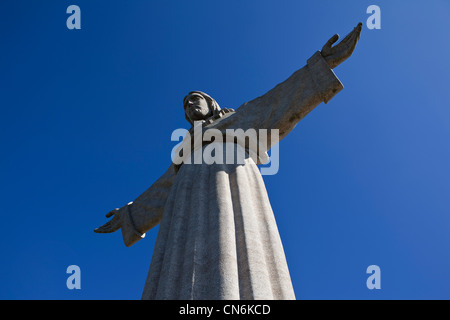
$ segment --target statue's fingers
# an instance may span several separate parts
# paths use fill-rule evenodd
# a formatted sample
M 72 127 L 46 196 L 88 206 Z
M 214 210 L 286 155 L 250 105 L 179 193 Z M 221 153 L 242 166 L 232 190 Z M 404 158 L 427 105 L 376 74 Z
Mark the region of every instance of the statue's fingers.
M 120 218 L 119 220 L 118 216 L 114 216 L 113 219 L 107 222 L 103 225 L 98 228 L 97 227 L 94 231 L 98 233 L 109 233 L 117 231 L 120 227 Z
M 345 42 L 350 45 L 354 42 L 359 40 L 360 35 L 362 28 L 362 23 L 360 22 L 344 39 L 343 42 Z
M 110 231 L 111 229 L 107 226 L 104 225 L 99 227 L 95 229 L 94 228 L 94 232 L 99 233 L 108 233 L 112 232 Z
M 362 23 L 360 23 L 362 22 L 358 23 L 357 28 L 356 26 L 357 32 L 357 40 L 359 40 L 362 29 Z
M 110 212 L 106 214 L 107 219 L 108 218 L 112 216 L 116 213 L 118 213 L 116 212 L 120 209 L 117 208 L 110 211 Z
M 98 230 L 100 232 L 107 232 L 112 229 L 112 221 L 113 220 L 109 221 L 103 225 L 96 229 L 94 230 Z
M 344 39 L 342 39 L 341 43 L 345 45 L 350 44 L 348 43 L 352 43 L 350 42 L 354 40 L 353 39 L 356 35 L 357 31 L 356 33 L 356 28 L 355 28 L 350 32 L 348 33 Z
M 342 61 L 346 60 L 347 58 L 351 56 L 356 47 L 356 45 L 359 39 L 359 32 L 354 32 L 351 37 L 349 37 L 344 43 L 344 39 L 338 46 L 339 46 L 339 50 L 338 59 Z
M 351 50 L 352 53 L 356 46 L 356 45 L 359 40 L 361 32 L 361 27 L 358 23 L 358 25 L 354 30 L 352 36 L 346 42 L 347 47 Z
M 322 49 L 323 54 L 324 53 L 327 53 L 331 48 L 334 43 L 339 39 L 339 35 L 337 34 L 335 34 L 326 42 Z
M 118 226 L 112 223 L 112 220 L 105 224 L 95 229 L 94 228 L 94 232 L 99 233 L 111 233 L 119 229 Z
M 330 47 L 339 39 L 339 35 L 337 34 L 334 35 L 329 39 L 327 43 Z
M 359 38 L 359 34 L 356 29 L 355 29 L 338 44 L 340 54 L 346 57 L 350 56 L 353 51 L 355 48 Z

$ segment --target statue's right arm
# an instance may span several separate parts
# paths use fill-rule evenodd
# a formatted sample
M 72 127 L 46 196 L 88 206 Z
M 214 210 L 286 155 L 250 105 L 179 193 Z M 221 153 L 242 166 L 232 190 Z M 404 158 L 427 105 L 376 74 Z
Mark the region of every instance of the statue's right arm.
M 353 52 L 360 37 L 362 23 L 360 23 L 338 44 L 333 46 L 340 36 L 335 35 L 323 46 L 322 51 L 316 51 L 312 57 L 307 60 L 307 64 L 295 72 L 288 78 L 263 95 L 241 105 L 234 114 L 218 123 L 215 128 L 220 130 L 233 129 L 241 129 L 245 131 L 249 129 L 256 129 L 279 130 L 279 139 L 271 142 L 271 135 L 267 136 L 267 141 L 259 141 L 264 149 L 265 142 L 267 144 L 265 148 L 267 150 L 275 143 L 282 139 L 309 113 L 322 102 L 327 103 L 344 87 L 332 69 L 347 59 Z
M 118 209 L 116 209 L 107 214 L 107 217 L 114 215 L 113 219 L 93 231 L 98 233 L 111 233 L 121 228 L 124 242 L 127 247 L 132 245 L 144 237 L 145 233 L 160 223 L 164 210 L 165 205 L 176 175 L 173 163 L 166 172 L 151 186 L 143 193 L 132 202 Z

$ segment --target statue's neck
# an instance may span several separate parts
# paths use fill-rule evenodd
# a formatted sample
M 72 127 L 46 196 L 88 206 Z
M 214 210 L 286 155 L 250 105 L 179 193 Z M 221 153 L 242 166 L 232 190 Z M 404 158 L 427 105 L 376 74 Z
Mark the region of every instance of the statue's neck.
M 235 112 L 235 110 L 230 108 L 223 108 L 216 114 L 204 120 L 196 121 L 197 122 L 202 122 L 202 127 L 208 126 L 209 125 L 221 119 L 230 115 Z M 189 130 L 190 133 L 193 133 L 194 127 L 193 125 Z

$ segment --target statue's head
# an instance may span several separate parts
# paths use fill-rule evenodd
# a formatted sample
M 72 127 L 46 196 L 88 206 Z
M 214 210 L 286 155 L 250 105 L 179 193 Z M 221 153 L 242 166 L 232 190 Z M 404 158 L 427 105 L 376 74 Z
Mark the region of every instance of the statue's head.
M 193 125 L 194 121 L 198 121 L 205 120 L 219 113 L 221 109 L 216 101 L 208 95 L 200 91 L 192 91 L 184 98 L 183 103 L 184 108 L 185 112 L 185 117 L 187 121 Z

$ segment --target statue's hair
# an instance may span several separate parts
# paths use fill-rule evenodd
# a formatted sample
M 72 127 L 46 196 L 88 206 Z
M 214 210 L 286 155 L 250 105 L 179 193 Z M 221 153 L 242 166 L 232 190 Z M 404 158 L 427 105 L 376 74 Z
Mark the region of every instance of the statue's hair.
M 187 116 L 186 111 L 186 105 L 188 98 L 191 94 L 196 93 L 202 96 L 207 102 L 209 108 L 211 112 L 212 116 L 218 115 L 221 109 L 217 102 L 211 97 L 207 94 L 203 92 L 199 91 L 191 91 L 184 97 L 183 101 L 183 105 L 185 112 L 185 117 L 188 122 L 192 125 L 194 124 L 191 119 Z

